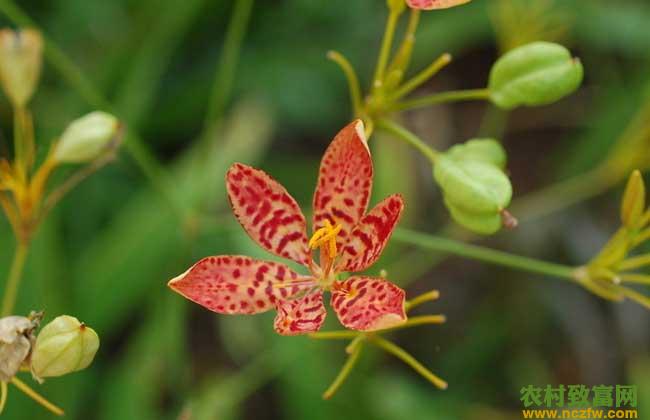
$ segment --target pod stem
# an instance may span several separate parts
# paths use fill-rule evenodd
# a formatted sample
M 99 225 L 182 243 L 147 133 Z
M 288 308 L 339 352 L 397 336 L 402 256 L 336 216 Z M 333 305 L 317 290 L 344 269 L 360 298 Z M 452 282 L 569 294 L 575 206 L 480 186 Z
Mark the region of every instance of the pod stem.
M 11 380 L 11 383 L 24 393 L 49 411 L 58 416 L 64 416 L 64 411 L 60 408 L 53 404 L 39 394 L 26 384 L 14 376 Z

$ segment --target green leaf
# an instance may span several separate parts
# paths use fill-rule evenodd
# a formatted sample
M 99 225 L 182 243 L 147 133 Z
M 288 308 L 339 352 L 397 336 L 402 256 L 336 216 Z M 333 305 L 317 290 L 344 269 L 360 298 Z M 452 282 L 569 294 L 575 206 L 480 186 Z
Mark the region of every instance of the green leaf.
M 496 62 L 491 70 L 488 88 L 489 88 L 492 102 L 504 109 L 511 109 L 522 105 L 531 106 L 538 106 L 552 103 L 566 96 L 574 91 L 580 86 L 583 76 L 583 69 L 579 60 L 572 57 L 569 51 L 561 45 L 545 42 L 535 42 L 515 49 L 507 53 Z

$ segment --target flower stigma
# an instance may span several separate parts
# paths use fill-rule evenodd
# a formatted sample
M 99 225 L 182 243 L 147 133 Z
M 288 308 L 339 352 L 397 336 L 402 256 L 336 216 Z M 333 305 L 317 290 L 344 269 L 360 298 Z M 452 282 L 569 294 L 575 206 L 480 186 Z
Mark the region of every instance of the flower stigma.
M 317 230 L 313 235 L 309 241 L 309 245 L 310 249 L 314 249 L 326 247 L 325 249 L 329 258 L 334 259 L 337 255 L 336 237 L 343 227 L 339 224 L 332 225 L 329 220 L 325 220 L 325 226 Z

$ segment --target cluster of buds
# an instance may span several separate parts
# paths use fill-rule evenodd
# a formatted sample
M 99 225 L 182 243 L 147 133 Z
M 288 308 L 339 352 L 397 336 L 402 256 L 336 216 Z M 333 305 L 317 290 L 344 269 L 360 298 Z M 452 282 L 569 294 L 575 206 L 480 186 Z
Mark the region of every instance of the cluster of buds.
M 30 371 L 34 379 L 41 383 L 45 378 L 61 376 L 87 367 L 92 362 L 99 345 L 97 334 L 75 318 L 65 315 L 57 318 L 47 325 L 36 335 L 42 315 L 34 312 L 30 317 L 11 316 L 16 298 L 20 278 L 30 240 L 36 228 L 51 208 L 69 191 L 89 175 L 112 159 L 121 137 L 121 125 L 115 117 L 103 112 L 93 112 L 72 122 L 52 145 L 42 162 L 37 162 L 33 120 L 28 106 L 36 90 L 41 72 L 43 43 L 40 33 L 31 29 L 16 31 L 5 29 L 0 31 L 0 84 L 13 109 L 14 117 L 14 159 L 0 159 L 0 204 L 10 223 L 17 241 L 17 249 L 4 292 L 0 325 L 0 413 L 4 407 L 9 382 L 55 414 L 62 414 L 61 410 L 49 402 L 15 376 L 21 370 Z M 48 192 L 47 183 L 54 170 L 63 164 L 80 164 L 72 174 L 59 185 Z
M 644 182 L 639 170 L 633 172 L 628 181 L 621 204 L 621 219 L 622 225 L 619 229 L 606 244 L 597 256 L 584 266 L 577 269 L 574 275 L 576 281 L 591 292 L 606 299 L 614 301 L 623 301 L 626 297 L 650 309 L 650 298 L 627 286 L 631 284 L 637 284 L 650 285 L 650 275 L 634 272 L 639 269 L 650 266 L 650 253 L 630 255 L 633 251 L 645 244 L 650 238 L 650 209 L 646 209 L 646 195 Z
M 0 405 L 0 414 L 4 408 L 8 383 L 12 383 L 18 388 L 56 414 L 62 414 L 62 410 L 48 402 L 16 377 L 18 371 L 30 371 L 35 380 L 42 384 L 45 378 L 58 377 L 84 369 L 90 365 L 99 347 L 99 338 L 93 329 L 80 322 L 75 318 L 67 315 L 59 316 L 42 328 L 41 332 L 36 335 L 42 316 L 42 312 L 32 312 L 29 317 L 11 316 L 0 318 L 0 382 L 1 386 Z
M 434 167 L 434 178 L 443 191 L 444 201 L 454 220 L 475 232 L 489 234 L 496 232 L 504 224 L 509 228 L 514 228 L 518 222 L 504 209 L 509 205 L 512 195 L 512 188 L 509 180 L 504 171 L 506 163 L 506 154 L 499 142 L 493 139 L 472 139 L 465 143 L 453 146 L 447 151 L 439 156 Z
M 413 0 L 407 2 L 412 11 L 402 43 L 391 57 L 392 43 L 397 22 L 406 9 L 404 1 L 388 0 L 389 14 L 385 35 L 371 89 L 364 97 L 356 73 L 348 60 L 338 52 L 331 51 L 328 56 L 339 65 L 347 77 L 355 116 L 365 121 L 368 137 L 377 126 L 412 144 L 430 160 L 434 168 L 434 180 L 441 187 L 446 205 L 455 221 L 473 232 L 490 235 L 503 227 L 514 227 L 517 221 L 505 210 L 510 202 L 512 191 L 511 183 L 504 170 L 505 155 L 497 141 L 470 141 L 444 153 L 435 150 L 393 120 L 398 112 L 447 102 L 465 100 L 486 100 L 507 111 L 520 106 L 541 106 L 557 101 L 576 90 L 582 82 L 583 70 L 581 63 L 563 46 L 547 42 L 534 42 L 511 50 L 496 61 L 490 72 L 488 87 L 477 89 L 445 92 L 409 99 L 410 94 L 429 80 L 452 61 L 450 54 L 443 54 L 409 80 L 403 80 L 409 69 L 420 10 L 439 9 L 463 4 L 468 1 Z
M 33 123 L 29 103 L 37 87 L 41 70 L 43 41 L 39 32 L 29 29 L 17 31 L 6 29 L 0 31 L 0 80 L 2 88 L 11 103 L 14 114 L 14 161 L 0 159 L 0 203 L 10 222 L 19 242 L 27 242 L 37 226 L 49 209 L 68 191 L 88 175 L 111 159 L 121 137 L 121 125 L 114 116 L 101 112 L 94 112 L 72 122 L 52 146 L 43 162 L 36 168 L 36 146 Z M 85 164 L 46 197 L 45 192 L 48 179 L 55 169 L 62 164 Z

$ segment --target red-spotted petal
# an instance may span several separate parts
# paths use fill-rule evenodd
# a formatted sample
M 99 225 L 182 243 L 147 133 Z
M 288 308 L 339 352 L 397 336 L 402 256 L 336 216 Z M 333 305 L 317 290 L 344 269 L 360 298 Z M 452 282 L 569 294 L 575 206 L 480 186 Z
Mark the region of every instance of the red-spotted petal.
M 250 237 L 267 250 L 276 255 L 288 258 L 304 265 L 308 265 L 309 257 L 308 240 L 306 232 L 306 220 L 298 205 L 284 187 L 264 172 L 242 164 L 237 163 L 232 165 L 226 176 L 227 192 L 235 215 Z
M 344 243 L 354 225 L 358 222 L 366 211 L 371 191 L 373 171 L 371 157 L 366 141 L 362 120 L 356 120 L 341 130 L 333 140 L 327 149 L 321 162 L 317 186 L 313 199 L 313 231 L 324 226 L 324 221 L 328 220 L 334 224 L 341 224 L 342 228 L 337 237 L 337 242 L 339 246 Z
M 319 330 L 325 320 L 326 312 L 323 302 L 322 291 L 318 291 L 301 298 L 281 301 L 277 306 L 277 315 L 274 322 L 274 327 L 275 331 L 282 335 L 299 335 L 314 332 Z
M 395 227 L 399 220 L 404 207 L 404 202 L 401 196 L 397 194 L 388 197 L 377 205 L 367 214 L 361 220 L 353 229 L 348 242 L 343 246 L 341 259 L 336 271 L 346 271 L 353 272 L 362 271 L 369 267 L 379 258 Z
M 253 314 L 263 312 L 273 308 L 282 300 L 289 298 L 314 287 L 313 279 L 299 275 L 283 264 L 258 260 L 245 256 L 216 256 L 202 259 L 184 273 L 171 280 L 168 284 L 170 288 L 187 298 L 212 311 L 225 314 Z
M 354 276 L 340 283 L 335 283 L 332 293 L 331 305 L 337 314 L 342 325 L 349 329 L 365 331 L 374 331 L 392 327 L 403 323 L 407 319 L 404 308 L 405 298 L 405 292 L 391 282 L 377 278 Z
M 408 6 L 414 9 L 427 10 L 441 9 L 448 8 L 460 5 L 467 3 L 472 0 L 406 0 Z

